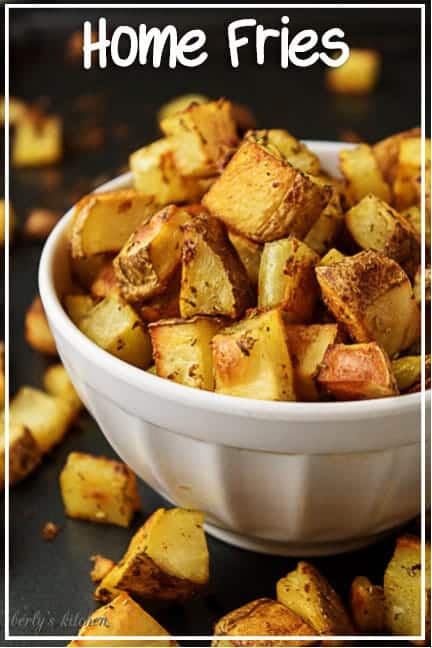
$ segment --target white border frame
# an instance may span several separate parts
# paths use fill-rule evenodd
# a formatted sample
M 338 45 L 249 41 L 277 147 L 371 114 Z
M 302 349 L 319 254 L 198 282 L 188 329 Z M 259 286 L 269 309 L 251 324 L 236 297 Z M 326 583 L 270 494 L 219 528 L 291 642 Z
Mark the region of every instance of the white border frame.
M 421 309 L 421 355 L 425 355 L 425 241 L 425 108 L 426 104 L 425 91 L 425 23 L 426 3 L 412 4 L 408 3 L 398 4 L 343 4 L 336 3 L 322 4 L 179 4 L 22 4 L 5 3 L 5 185 L 4 189 L 5 203 L 5 395 L 6 402 L 5 413 L 5 598 L 4 614 L 6 641 L 64 641 L 79 640 L 79 635 L 53 635 L 37 636 L 20 635 L 14 636 L 9 633 L 10 628 L 9 529 L 10 518 L 9 497 L 9 312 L 9 184 L 10 167 L 9 162 L 10 149 L 9 126 L 9 9 L 100 9 L 102 14 L 104 9 L 122 9 L 127 8 L 150 9 L 158 8 L 169 9 L 324 9 L 332 8 L 341 9 L 413 9 L 420 10 L 421 22 L 420 46 L 421 50 L 421 216 L 422 223 L 421 250 L 421 264 L 423 269 L 421 285 L 422 300 Z M 421 421 L 421 604 L 421 636 L 366 636 L 362 635 L 346 636 L 254 636 L 236 637 L 236 639 L 252 641 L 261 640 L 319 641 L 328 640 L 361 641 L 418 640 L 425 640 L 425 520 L 425 425 L 426 421 L 425 400 L 425 368 L 422 362 Z M 166 641 L 168 637 L 154 636 L 106 636 L 102 640 L 115 642 L 137 640 Z M 213 640 L 214 635 L 203 636 L 171 636 L 172 640 L 185 641 Z M 101 637 L 85 637 L 85 641 L 100 641 Z M 231 638 L 220 636 L 220 640 Z

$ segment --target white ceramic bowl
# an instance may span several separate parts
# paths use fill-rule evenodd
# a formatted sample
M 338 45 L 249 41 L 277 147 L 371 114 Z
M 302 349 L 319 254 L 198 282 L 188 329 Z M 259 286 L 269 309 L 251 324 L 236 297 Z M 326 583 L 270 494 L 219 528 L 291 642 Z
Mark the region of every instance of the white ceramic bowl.
M 67 316 L 60 301 L 70 282 L 65 228 L 72 215 L 70 210 L 50 234 L 41 258 L 39 280 L 41 297 L 62 360 L 80 396 L 115 450 L 145 482 L 174 504 L 204 510 L 209 533 L 238 546 L 270 553 L 303 556 L 334 553 L 362 546 L 418 514 L 420 507 L 420 394 L 362 402 L 310 403 L 271 402 L 236 398 L 193 389 L 159 378 L 125 363 L 103 351 L 83 335 Z M 339 143 L 311 142 L 311 146 L 320 157 L 324 168 L 336 174 Z M 124 187 L 131 182 L 127 174 L 103 186 L 103 190 Z M 430 391 L 426 396 L 427 408 L 430 413 Z

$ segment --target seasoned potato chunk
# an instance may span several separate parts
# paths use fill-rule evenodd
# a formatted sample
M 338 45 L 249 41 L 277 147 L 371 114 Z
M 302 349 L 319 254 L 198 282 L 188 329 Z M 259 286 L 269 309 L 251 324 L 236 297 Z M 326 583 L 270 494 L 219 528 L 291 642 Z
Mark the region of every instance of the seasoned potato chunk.
M 345 255 L 336 248 L 332 248 L 323 256 L 318 265 L 330 265 L 336 263 L 345 259 Z
M 336 188 L 332 187 L 331 197 L 328 203 L 305 237 L 304 242 L 317 253 L 321 255 L 328 251 L 341 229 L 344 219 L 341 202 L 340 193 Z M 318 183 L 324 181 L 316 180 Z
M 414 636 L 421 635 L 421 571 L 422 567 L 421 554 L 421 544 L 419 538 L 413 536 L 405 535 L 397 539 L 395 551 L 384 575 L 385 615 L 386 628 L 394 635 Z M 427 543 L 425 549 L 425 563 L 423 567 L 425 571 L 426 619 L 426 638 L 430 637 L 430 584 L 431 580 L 430 561 L 430 544 Z M 425 642 L 418 642 L 417 645 L 429 645 L 427 638 Z
M 104 299 L 90 310 L 87 314 L 77 322 L 79 329 L 96 344 L 108 352 L 124 361 L 144 369 L 151 365 L 151 344 L 149 335 L 142 322 L 133 309 L 115 293 Z
M 270 151 L 277 157 L 279 157 L 304 173 L 318 175 L 320 171 L 320 162 L 318 157 L 305 145 L 285 130 L 281 129 L 271 129 L 267 130 L 259 130 L 247 132 L 245 139 L 249 141 L 255 142 L 259 145 Z
M 135 229 L 144 222 L 148 222 L 156 210 L 156 204 L 153 196 L 142 193 L 132 189 L 123 189 L 114 191 L 95 193 L 86 196 L 75 206 L 73 219 L 70 230 L 71 256 L 80 259 L 103 253 L 117 253 Z
M 297 323 L 307 322 L 311 320 L 319 293 L 318 287 L 315 275 L 315 266 L 320 260 L 318 255 L 304 243 L 292 236 L 288 238 L 270 242 L 265 244 L 261 258 L 258 287 L 258 307 L 263 308 L 271 308 L 279 305 L 283 308 L 286 321 Z
M 397 263 L 381 254 L 368 250 L 334 264 L 316 267 L 316 273 L 324 301 L 337 320 L 344 325 L 353 339 L 358 342 L 376 341 L 391 357 L 400 351 L 409 347 L 419 337 L 419 310 L 414 299 L 411 285 L 407 276 Z
M 71 406 L 74 412 L 78 413 L 82 407 L 82 403 L 78 395 L 75 390 L 66 370 L 62 364 L 51 365 L 45 372 L 43 379 L 44 388 L 48 393 L 65 399 Z
M 254 313 L 249 317 L 224 330 L 213 338 L 212 345 L 216 387 L 216 392 L 236 396 L 266 400 L 275 400 L 290 401 L 295 400 L 294 379 L 293 370 L 282 313 L 279 308 L 261 313 Z
M 25 338 L 29 345 L 34 349 L 46 355 L 57 355 L 57 351 L 55 341 L 50 329 L 40 297 L 38 295 L 33 301 L 25 316 Z
M 223 226 L 218 220 L 210 217 L 196 217 L 193 222 L 185 226 L 182 256 L 182 269 L 180 299 L 180 311 L 183 318 L 191 317 L 198 314 L 224 316 L 231 318 L 239 318 L 251 302 L 250 288 L 246 271 L 229 241 Z
M 385 182 L 380 169 L 372 151 L 371 147 L 365 144 L 361 144 L 353 149 L 342 150 L 339 154 L 340 167 L 347 184 L 346 193 L 352 205 L 359 201 L 365 196 L 370 193 L 374 194 L 386 202 L 390 202 L 391 196 L 390 186 Z
M 222 322 L 216 318 L 198 316 L 188 320 L 162 320 L 149 326 L 153 349 L 153 356 L 155 360 L 157 375 L 189 386 L 212 391 L 214 386 L 212 351 L 210 344 L 211 340 L 222 326 Z
M 140 507 L 140 502 L 135 474 L 122 462 L 78 452 L 73 452 L 68 455 L 67 462 L 60 475 L 60 487 L 66 514 L 70 517 L 83 519 L 106 524 L 113 524 L 123 527 L 128 527 L 135 513 Z
M 12 160 L 14 165 L 18 167 L 33 166 L 42 166 L 59 162 L 63 154 L 63 127 L 61 119 L 56 116 L 49 116 L 43 115 L 36 111 L 28 110 L 16 124 L 14 138 L 12 148 Z
M 261 646 L 265 647 L 272 646 L 312 646 L 315 642 L 304 640 L 293 640 L 289 641 L 279 640 L 244 640 L 235 638 L 249 635 L 254 636 L 314 636 L 314 631 L 311 626 L 291 610 L 277 602 L 266 598 L 262 598 L 251 602 L 227 614 L 219 620 L 215 626 L 212 646 Z M 228 636 L 233 638 L 219 640 L 217 636 Z
M 235 249 L 246 271 L 251 286 L 256 286 L 258 282 L 259 267 L 262 253 L 262 245 L 251 240 L 244 236 L 240 235 L 233 231 L 228 231 L 228 236 L 231 243 Z
M 421 380 L 421 355 L 416 356 L 403 356 L 392 361 L 392 368 L 398 387 L 401 392 L 405 391 L 417 383 Z M 429 361 L 430 363 L 430 356 L 428 356 Z
M 361 576 L 357 576 L 351 584 L 350 593 L 350 603 L 351 615 L 358 630 L 363 633 L 370 635 L 385 631 L 385 621 L 384 592 L 382 587 L 371 583 L 368 578 Z
M 184 226 L 191 220 L 191 213 L 185 209 L 170 205 L 153 216 L 149 223 L 143 225 L 136 230 L 125 244 L 114 262 L 115 273 L 123 296 L 129 301 L 137 301 L 147 299 L 164 291 L 168 282 L 180 265 Z
M 352 400 L 378 398 L 395 395 L 399 393 L 390 361 L 386 353 L 374 342 L 369 343 L 345 345 L 339 344 L 329 346 L 325 353 L 322 365 L 317 378 L 320 385 L 339 400 Z
M 41 450 L 28 428 L 21 424 L 11 422 L 9 428 L 9 479 L 10 485 L 17 483 L 29 475 L 37 466 L 40 463 L 42 456 Z M 0 420 L 0 490 L 4 489 L 5 477 L 5 443 L 6 439 L 5 434 L 4 421 Z
M 412 129 L 392 135 L 380 141 L 373 145 L 372 149 L 383 176 L 386 182 L 392 185 L 395 179 L 397 170 L 399 156 L 399 152 L 402 141 L 408 138 L 419 137 L 421 133 L 419 128 L 412 128 Z
M 349 57 L 343 65 L 335 68 L 328 68 L 326 71 L 326 84 L 328 89 L 333 92 L 340 94 L 348 94 L 357 95 L 368 94 L 374 89 L 379 77 L 381 66 L 381 59 L 378 51 L 371 49 L 361 49 L 351 48 Z
M 170 639 L 169 633 L 152 617 L 146 612 L 126 593 L 122 592 L 110 603 L 95 610 L 85 622 L 79 632 L 79 638 L 67 644 L 72 647 L 99 647 L 112 648 L 117 646 L 126 647 L 154 647 L 156 643 L 159 647 L 175 646 L 179 645 L 175 641 Z M 104 640 L 103 636 L 166 636 L 166 640 L 157 641 L 144 639 L 136 640 Z M 102 637 L 95 640 L 96 635 Z M 86 640 L 86 636 L 94 639 Z
M 290 164 L 282 159 L 280 154 L 253 141 L 245 141 L 228 164 L 223 173 L 216 181 L 205 195 L 202 202 L 212 214 L 225 222 L 227 226 L 249 238 L 258 242 L 270 241 L 284 237 L 291 233 L 300 238 L 308 232 L 317 219 L 330 198 L 331 187 L 321 186 Z
M 97 299 L 106 297 L 114 292 L 118 292 L 119 288 L 116 277 L 112 261 L 108 261 L 99 271 L 96 276 L 90 287 L 90 291 L 92 296 Z
M 313 401 L 319 400 L 319 394 L 316 379 L 327 348 L 339 341 L 341 335 L 338 324 L 313 324 L 308 326 L 293 324 L 287 324 L 286 329 L 289 348 L 293 363 L 295 380 L 295 388 L 298 400 Z
M 160 124 L 161 129 L 165 135 L 170 137 L 174 149 L 175 163 L 181 174 L 185 176 L 209 177 L 219 172 L 237 145 L 238 141 L 235 122 L 232 116 L 232 108 L 230 102 L 220 100 L 206 103 L 189 105 L 184 111 L 163 119 Z
M 157 121 L 159 125 L 164 119 L 185 111 L 190 105 L 207 103 L 212 100 L 206 95 L 196 93 L 190 93 L 178 96 L 177 96 L 167 102 L 160 107 L 157 113 Z
M 309 624 L 317 635 L 354 635 L 355 631 L 339 596 L 322 574 L 308 562 L 299 561 L 296 569 L 278 581 L 277 586 L 277 600 Z
M 158 509 L 135 534 L 124 557 L 108 574 L 99 585 L 95 594 L 98 600 L 109 601 L 123 590 L 138 598 L 147 598 L 171 601 L 184 601 L 207 584 L 209 577 L 209 558 L 206 540 L 203 528 L 203 515 L 199 512 L 175 508 L 170 510 Z
M 64 305 L 67 313 L 72 321 L 76 324 L 86 315 L 91 311 L 95 304 L 95 302 L 90 295 L 76 294 L 78 295 L 72 295 L 66 295 L 64 298 Z
M 400 144 L 397 171 L 393 186 L 394 198 L 396 209 L 404 209 L 419 202 L 418 179 L 421 174 L 421 137 L 405 138 Z M 425 143 L 425 159 L 426 167 L 430 169 L 431 161 L 431 143 L 429 138 Z

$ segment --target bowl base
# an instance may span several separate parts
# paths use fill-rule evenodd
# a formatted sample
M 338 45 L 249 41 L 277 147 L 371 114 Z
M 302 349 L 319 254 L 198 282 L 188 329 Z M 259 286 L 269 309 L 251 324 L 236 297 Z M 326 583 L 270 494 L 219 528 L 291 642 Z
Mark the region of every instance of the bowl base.
M 333 555 L 357 550 L 368 546 L 390 535 L 394 530 L 385 531 L 374 535 L 337 542 L 318 542 L 314 543 L 278 542 L 244 535 L 218 527 L 209 523 L 205 523 L 205 529 L 208 534 L 226 543 L 247 550 L 267 554 L 294 557 L 302 557 L 325 556 Z

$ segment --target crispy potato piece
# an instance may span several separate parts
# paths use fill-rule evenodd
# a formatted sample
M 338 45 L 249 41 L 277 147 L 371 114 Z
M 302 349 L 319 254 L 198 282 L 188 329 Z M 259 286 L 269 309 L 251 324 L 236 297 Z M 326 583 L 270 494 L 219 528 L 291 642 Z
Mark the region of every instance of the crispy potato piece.
M 12 148 L 12 161 L 14 165 L 18 167 L 33 166 L 41 166 L 56 163 L 60 161 L 63 155 L 63 126 L 61 118 L 57 116 L 49 117 L 28 109 L 16 125 L 15 133 Z
M 210 342 L 223 325 L 219 319 L 202 316 L 198 316 L 188 320 L 175 319 L 158 321 L 149 326 L 153 349 L 153 356 L 155 360 L 157 375 L 192 387 L 214 391 L 214 383 L 212 353 Z
M 71 452 L 60 475 L 60 487 L 66 514 L 70 517 L 83 519 L 104 524 L 112 524 L 123 527 L 128 527 L 136 511 L 140 509 L 140 501 L 135 474 L 124 463 L 106 458 L 78 452 Z
M 343 150 L 339 153 L 340 167 L 347 184 L 346 193 L 349 201 L 354 204 L 370 193 L 375 194 L 376 196 L 389 203 L 391 199 L 391 191 L 389 186 L 385 181 L 377 162 L 374 156 L 372 148 L 366 144 L 361 144 L 353 149 Z
M 345 255 L 336 248 L 331 248 L 322 258 L 318 264 L 319 266 L 324 265 L 330 265 L 336 263 L 345 259 Z
M 113 255 L 109 254 L 101 254 L 82 259 L 78 259 L 70 257 L 69 262 L 70 260 L 71 273 L 73 278 L 85 291 L 89 291 L 93 282 L 94 282 L 99 273 L 104 266 L 113 259 Z
M 392 185 L 395 179 L 397 170 L 399 156 L 399 152 L 402 141 L 408 138 L 416 137 L 420 137 L 421 132 L 419 128 L 412 128 L 412 129 L 392 135 L 374 144 L 372 148 L 373 152 L 385 180 L 388 184 Z
M 23 425 L 30 430 L 42 453 L 46 453 L 63 439 L 76 414 L 68 401 L 61 397 L 51 395 L 28 386 L 23 386 L 10 402 L 10 420 L 12 424 Z
M 422 270 L 421 266 L 419 266 L 414 277 L 414 283 L 413 287 L 414 295 L 416 301 L 420 306 L 422 299 Z M 425 297 L 426 303 L 431 303 L 431 268 L 429 264 L 425 269 Z
M 49 367 L 44 374 L 43 381 L 44 389 L 50 394 L 54 396 L 58 396 L 66 400 L 77 414 L 82 408 L 82 403 L 72 383 L 66 370 L 62 364 L 57 364 Z
M 203 528 L 203 516 L 200 512 L 174 508 L 169 510 L 158 509 L 134 535 L 123 558 L 108 574 L 96 589 L 95 596 L 98 600 L 109 601 L 123 590 L 138 598 L 147 598 L 171 601 L 184 601 L 207 584 L 209 577 L 209 558 L 206 540 Z
M 233 231 L 228 230 L 228 236 L 231 243 L 235 249 L 247 273 L 251 286 L 256 286 L 258 283 L 259 268 L 263 246 L 262 245 L 251 240 L 244 236 L 240 235 Z
M 121 189 L 121 190 L 89 194 L 83 198 L 75 207 L 70 233 L 71 253 L 73 258 L 80 259 L 103 253 L 114 253 L 119 252 L 126 241 L 139 225 L 148 222 L 156 210 L 156 204 L 153 196 L 144 194 L 131 189 Z
M 380 252 L 393 259 L 406 269 L 407 273 L 412 277 L 419 263 L 420 257 L 420 239 L 415 229 L 409 221 L 376 196 L 370 193 L 349 210 L 345 216 L 345 221 L 349 232 L 359 247 L 365 250 L 370 249 Z
M 154 296 L 139 306 L 139 311 L 141 318 L 145 321 L 150 323 L 165 319 L 180 318 L 180 304 L 179 306 L 180 292 L 181 268 L 168 282 L 166 289 L 162 294 Z
M 156 213 L 149 222 L 141 226 L 131 235 L 114 261 L 115 273 L 123 296 L 129 301 L 137 301 L 147 299 L 164 291 L 169 280 L 174 274 L 180 265 L 184 226 L 192 219 L 190 212 L 185 209 L 171 205 Z
M 368 578 L 361 576 L 357 576 L 351 584 L 350 593 L 350 603 L 351 615 L 358 630 L 363 633 L 371 635 L 385 631 L 385 621 L 384 592 L 382 587 L 371 583 Z
M 398 538 L 393 556 L 385 571 L 384 578 L 385 612 L 386 628 L 394 635 L 414 636 L 421 634 L 421 571 L 422 567 L 421 554 L 421 544 L 419 538 L 407 534 Z M 426 642 L 416 641 L 416 645 L 428 645 L 428 637 L 430 637 L 430 583 L 431 579 L 430 562 L 430 544 L 426 543 L 424 570 L 425 568 L 426 602 Z
M 262 598 L 251 602 L 227 614 L 218 621 L 215 626 L 212 646 L 312 646 L 315 642 L 304 640 L 264 640 L 244 640 L 235 638 L 249 635 L 256 636 L 302 636 L 307 637 L 315 634 L 311 626 L 291 610 L 277 602 L 266 598 Z M 219 640 L 217 636 L 228 636 L 233 638 Z
M 401 210 L 411 206 L 417 204 L 419 199 L 418 179 L 421 175 L 421 137 L 405 138 L 400 144 L 397 171 L 393 186 L 394 200 L 396 208 Z M 431 143 L 429 138 L 425 143 L 425 162 L 430 174 L 431 154 Z
M 210 102 L 210 98 L 205 95 L 197 93 L 190 93 L 178 96 L 163 104 L 159 109 L 157 113 L 157 121 L 159 125 L 165 119 L 173 116 L 186 110 L 193 104 L 204 104 Z
M 58 222 L 59 218 L 57 213 L 49 209 L 41 208 L 37 208 L 30 211 L 24 226 L 24 235 L 28 238 L 38 240 L 45 240 Z
M 225 316 L 233 319 L 240 317 L 251 303 L 251 295 L 249 283 L 246 271 L 230 243 L 223 226 L 219 221 L 211 217 L 197 217 L 185 226 L 182 256 L 182 270 L 180 296 L 180 310 L 182 318 L 187 318 L 196 315 L 208 315 Z
M 80 639 L 75 639 L 67 645 L 74 647 L 101 647 L 112 648 L 117 646 L 126 647 L 155 647 L 155 641 L 143 639 L 137 640 L 104 640 L 102 636 L 167 636 L 166 640 L 157 641 L 157 646 L 163 647 L 179 645 L 171 639 L 169 633 L 152 617 L 146 612 L 126 593 L 122 592 L 110 603 L 94 611 L 83 625 L 79 632 Z M 85 637 L 101 636 L 98 640 L 92 639 L 86 640 Z
M 90 290 L 92 296 L 97 299 L 106 297 L 114 293 L 119 292 L 119 288 L 116 277 L 114 267 L 112 261 L 108 261 L 100 270 L 91 285 Z
M 322 574 L 308 562 L 300 561 L 296 569 L 278 581 L 277 586 L 277 600 L 301 618 L 314 629 L 315 634 L 324 635 L 352 635 L 356 633 L 339 596 Z
M 266 400 L 292 401 L 296 399 L 294 387 L 294 375 L 282 313 L 281 309 L 274 309 L 262 313 L 258 312 L 224 330 L 213 338 L 212 345 L 216 387 L 216 392 L 236 396 Z
M 66 295 L 64 298 L 64 306 L 71 320 L 77 325 L 80 320 L 92 310 L 95 305 L 94 299 L 89 295 L 77 294 L 79 295 Z
M 331 197 L 328 203 L 305 237 L 304 242 L 319 255 L 323 255 L 332 245 L 340 231 L 344 220 L 344 215 L 342 209 L 340 193 L 336 188 L 332 187 Z M 323 182 L 321 179 L 316 182 Z
M 311 151 L 308 147 L 285 130 L 281 129 L 263 130 L 251 131 L 246 134 L 245 140 L 254 142 L 278 157 L 304 173 L 315 176 L 320 173 L 320 162 L 318 156 Z
M 410 281 L 405 273 L 396 262 L 379 253 L 367 250 L 334 264 L 316 267 L 316 273 L 324 302 L 337 320 L 345 326 L 353 340 L 360 342 L 376 341 L 391 357 L 402 350 L 407 348 L 419 337 L 419 309 L 415 302 Z
M 295 380 L 295 389 L 298 400 L 313 401 L 319 400 L 319 393 L 316 381 L 317 376 L 326 351 L 329 346 L 337 343 L 341 337 L 338 324 L 313 324 L 308 326 L 293 324 L 287 324 L 286 329 L 289 348 L 293 363 Z
M 337 68 L 330 68 L 326 69 L 325 79 L 327 88 L 332 92 L 339 94 L 363 95 L 372 92 L 376 85 L 380 74 L 381 66 L 381 58 L 379 52 L 373 49 L 361 49 L 351 48 L 349 57 L 345 63 Z
M 11 422 L 9 428 L 9 479 L 10 485 L 17 483 L 29 475 L 37 467 L 41 460 L 42 454 L 38 445 L 28 428 L 21 424 Z M 4 420 L 0 420 L 0 490 L 4 489 L 5 477 L 5 441 L 6 443 Z
M 95 343 L 106 351 L 126 362 L 145 369 L 151 364 L 151 344 L 149 335 L 141 320 L 129 304 L 125 303 L 119 295 L 113 294 L 104 299 L 90 310 L 87 314 L 76 323 L 81 331 Z
M 101 555 L 97 554 L 98 555 L 92 555 L 90 559 L 93 563 L 93 567 L 90 573 L 91 580 L 96 583 L 100 582 L 111 570 L 115 565 L 116 563 L 112 560 Z
M 331 188 L 326 186 L 320 186 L 312 179 L 281 158 L 279 152 L 275 155 L 274 150 L 251 141 L 245 141 L 228 164 L 223 173 L 216 181 L 205 195 L 202 201 L 211 214 L 222 220 L 232 229 L 257 242 L 264 242 L 286 237 L 290 232 L 301 239 L 312 227 L 330 198 Z
M 57 352 L 55 341 L 51 331 L 39 296 L 36 296 L 26 313 L 25 322 L 25 338 L 29 345 L 34 349 L 42 353 L 55 356 Z
M 263 308 L 272 308 L 280 305 L 284 311 L 285 321 L 296 323 L 309 322 L 312 318 L 319 292 L 314 270 L 320 259 L 318 255 L 309 247 L 291 235 L 289 238 L 271 242 L 265 244 L 260 262 L 258 289 L 258 307 Z
M 6 210 L 5 203 L 4 199 L 0 199 L 0 245 L 4 247 L 5 241 L 6 215 Z M 9 241 L 12 241 L 15 228 L 16 219 L 14 210 L 11 203 L 9 201 Z
M 392 361 L 392 368 L 398 387 L 401 392 L 405 391 L 420 381 L 421 377 L 421 355 L 416 356 L 403 356 Z M 430 363 L 430 356 L 428 356 Z
M 369 343 L 345 345 L 340 343 L 327 347 L 317 379 L 322 388 L 340 400 L 353 400 L 377 398 L 396 395 L 399 393 L 389 358 L 383 349 L 374 342 Z
M 226 160 L 232 153 L 238 144 L 236 125 L 232 116 L 232 107 L 230 103 L 224 100 L 207 102 L 206 104 L 190 104 L 187 109 L 161 120 L 160 127 L 163 133 L 171 139 L 174 149 L 175 163 L 181 174 L 185 176 L 207 177 L 212 176 L 219 172 Z

